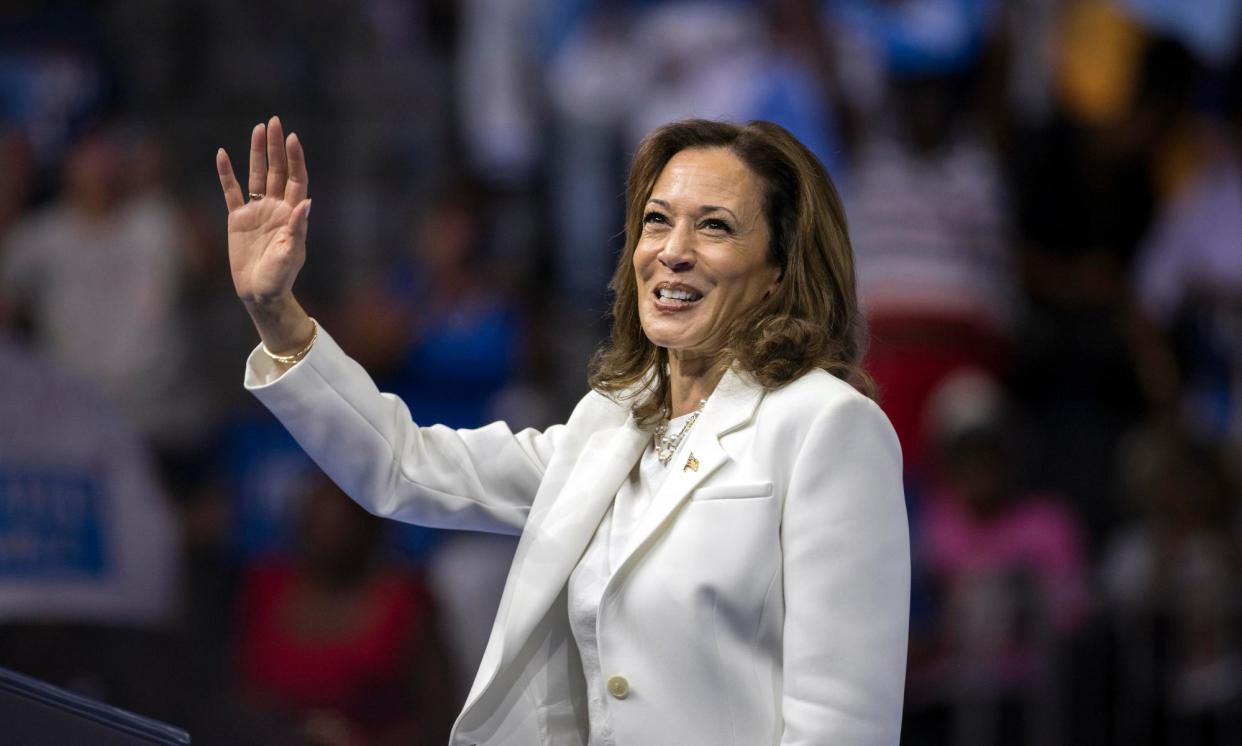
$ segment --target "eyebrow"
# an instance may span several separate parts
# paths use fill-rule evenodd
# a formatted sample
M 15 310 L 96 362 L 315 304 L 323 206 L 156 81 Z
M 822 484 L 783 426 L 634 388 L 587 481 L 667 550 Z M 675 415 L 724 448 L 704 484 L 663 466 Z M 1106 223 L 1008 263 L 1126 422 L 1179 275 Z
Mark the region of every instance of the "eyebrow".
M 700 208 L 698 212 L 700 216 L 716 211 L 720 211 L 728 213 L 736 221 L 740 221 L 736 214 L 731 210 L 725 207 L 716 205 L 705 205 Z M 656 198 L 650 198 L 647 202 L 656 204 L 667 209 L 671 210 L 671 205 L 667 201 Z

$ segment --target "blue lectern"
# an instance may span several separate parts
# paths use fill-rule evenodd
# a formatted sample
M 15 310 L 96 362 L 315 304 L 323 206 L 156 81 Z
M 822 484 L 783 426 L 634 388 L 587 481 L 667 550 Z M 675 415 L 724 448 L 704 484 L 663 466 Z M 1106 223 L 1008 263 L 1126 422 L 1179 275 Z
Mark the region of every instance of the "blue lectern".
M 80 744 L 94 746 L 179 745 L 191 743 L 190 735 L 181 729 L 98 702 L 0 667 L 0 743 L 22 746 L 63 746 Z

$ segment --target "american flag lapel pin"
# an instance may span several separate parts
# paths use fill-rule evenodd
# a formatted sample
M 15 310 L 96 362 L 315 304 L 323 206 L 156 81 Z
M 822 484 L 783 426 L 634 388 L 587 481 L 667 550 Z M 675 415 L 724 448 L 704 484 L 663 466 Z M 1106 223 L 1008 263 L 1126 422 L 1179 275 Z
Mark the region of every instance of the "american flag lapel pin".
M 699 467 L 699 462 L 692 452 L 688 458 L 682 471 L 693 471 L 697 472 Z

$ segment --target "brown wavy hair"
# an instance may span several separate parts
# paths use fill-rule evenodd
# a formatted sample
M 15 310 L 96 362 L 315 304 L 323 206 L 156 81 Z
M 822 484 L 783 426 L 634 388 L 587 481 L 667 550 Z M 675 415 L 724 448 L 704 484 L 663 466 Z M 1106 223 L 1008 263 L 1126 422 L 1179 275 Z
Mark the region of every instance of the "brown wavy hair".
M 665 413 L 670 397 L 666 350 L 650 343 L 640 324 L 633 256 L 642 231 L 642 215 L 655 183 L 668 161 L 680 151 L 692 148 L 726 148 L 740 158 L 764 185 L 764 213 L 770 234 L 769 261 L 781 269 L 778 288 L 734 321 L 721 354 L 767 389 L 776 389 L 819 367 L 872 395 L 872 384 L 860 367 L 863 335 L 856 296 L 854 263 L 842 204 L 832 181 L 818 159 L 783 127 L 768 121 L 752 121 L 744 125 L 697 119 L 666 124 L 646 136 L 634 155 L 626 185 L 625 244 L 609 287 L 613 294 L 611 336 L 592 359 L 589 381 L 592 388 L 607 395 L 632 397 L 636 419 L 649 425 Z

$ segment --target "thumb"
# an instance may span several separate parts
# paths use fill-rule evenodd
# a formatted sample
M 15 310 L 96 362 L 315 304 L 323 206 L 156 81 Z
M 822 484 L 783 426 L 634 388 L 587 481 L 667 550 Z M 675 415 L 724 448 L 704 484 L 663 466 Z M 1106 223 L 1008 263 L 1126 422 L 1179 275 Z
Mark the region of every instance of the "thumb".
M 304 245 L 307 237 L 309 216 L 311 208 L 311 199 L 305 199 L 296 206 L 290 216 L 287 226 L 290 230 L 294 238 L 295 245 Z

